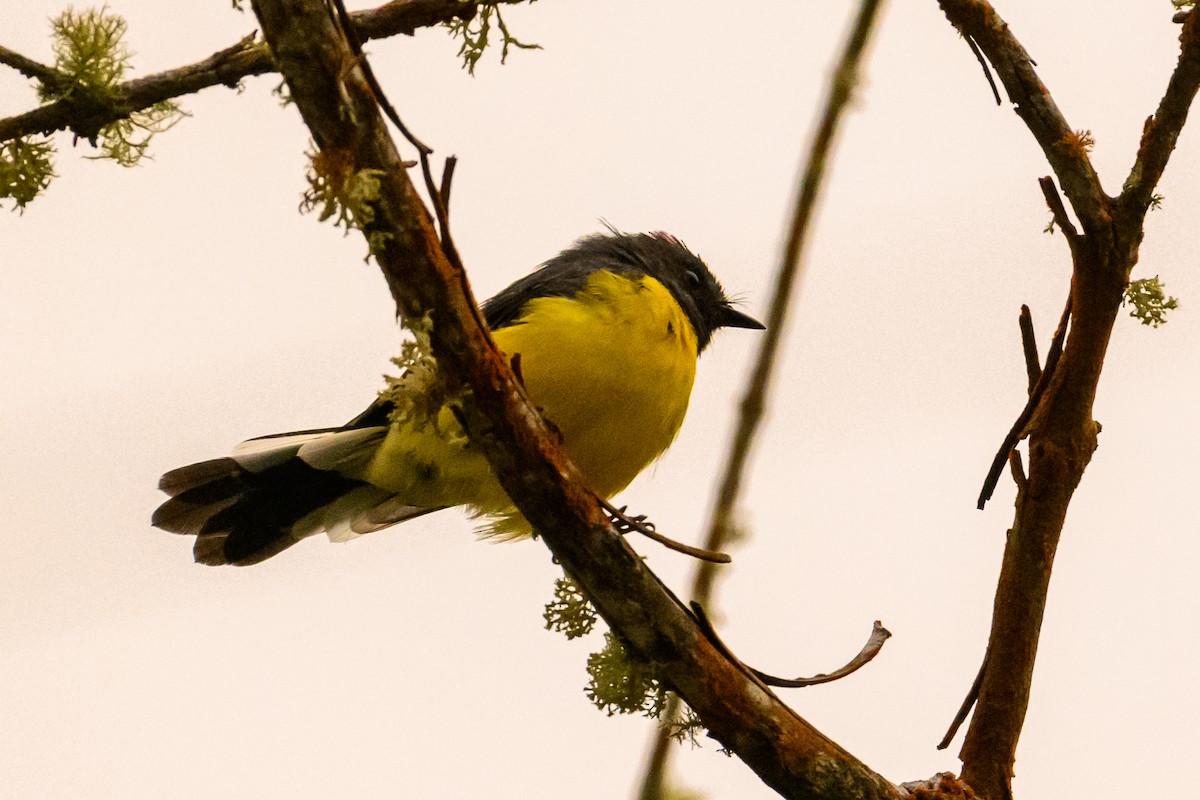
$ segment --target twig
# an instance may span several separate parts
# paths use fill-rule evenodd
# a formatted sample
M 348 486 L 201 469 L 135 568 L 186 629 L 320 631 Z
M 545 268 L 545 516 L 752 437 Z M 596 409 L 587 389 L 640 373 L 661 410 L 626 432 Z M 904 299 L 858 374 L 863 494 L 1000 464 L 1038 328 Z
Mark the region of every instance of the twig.
M 891 634 L 877 619 L 873 625 L 873 630 L 860 652 L 844 666 L 828 674 L 822 673 L 809 678 L 800 677 L 792 679 L 779 678 L 751 667 L 746 667 L 752 674 L 766 685 L 781 688 L 799 688 L 831 682 L 845 677 L 860 669 L 876 657 Z M 732 660 L 742 663 L 720 638 L 701 604 L 691 601 L 690 606 L 702 631 L 715 647 Z
M 447 171 L 452 175 L 454 162 L 449 158 L 443 172 L 443 179 L 440 191 L 435 183 L 429 162 L 429 150 L 419 150 L 419 156 L 424 182 L 435 211 L 435 216 L 438 222 L 441 248 L 450 263 L 460 270 L 464 268 L 463 262 L 451 235 L 449 225 L 449 198 L 450 184 L 446 177 Z
M 1048 206 L 1052 214 L 1052 218 L 1072 244 L 1078 239 L 1078 232 L 1069 217 L 1052 177 L 1044 175 L 1038 182 Z
M 1125 182 L 1123 191 L 1117 200 L 1118 205 L 1138 218 L 1143 217 L 1151 203 L 1155 188 L 1160 179 L 1185 123 L 1192 103 L 1200 87 L 1200 15 L 1191 9 L 1182 21 L 1180 57 L 1154 115 L 1146 120 L 1135 161 Z
M 457 158 L 454 154 L 446 158 L 444 162 L 441 185 L 438 194 L 438 198 L 443 207 L 443 212 L 447 220 L 449 220 L 450 204 L 449 202 L 453 177 L 457 163 Z
M 741 402 L 739 417 L 715 504 L 705 548 L 720 550 L 729 536 L 745 469 L 763 415 L 774 370 L 775 359 L 792 304 L 792 296 L 801 274 L 803 253 L 809 225 L 815 209 L 826 166 L 842 117 L 857 84 L 859 68 L 874 23 L 882 5 L 882 0 L 863 0 L 831 83 L 823 111 L 809 150 L 767 319 L 767 324 L 746 393 Z M 692 596 L 702 602 L 707 602 L 715 572 L 701 564 L 695 578 Z
M 977 501 L 977 508 L 982 510 L 992 495 L 1011 451 L 1024 436 L 1028 425 L 1048 385 L 1060 358 L 1072 307 L 1072 296 L 1069 292 L 1067 300 L 1048 352 L 1045 366 L 1022 411 L 1010 429 L 994 458 Z
M 1009 452 L 1009 462 L 1010 472 L 1019 493 L 1025 492 L 1027 484 L 1027 480 L 1020 451 L 1015 448 Z
M 1019 324 L 1022 340 L 1022 345 L 1028 380 L 1027 394 L 1032 394 L 1038 382 L 1042 371 L 1039 359 L 1031 314 L 1029 306 L 1022 304 L 1019 319 Z
M 962 32 L 963 37 L 967 42 L 970 48 L 977 59 L 988 83 L 992 91 L 997 106 L 1002 105 L 1002 99 L 992 74 L 992 71 L 978 45 L 972 37 Z
M 798 688 L 831 682 L 846 677 L 864 666 L 875 658 L 886 641 L 892 635 L 877 619 L 873 625 L 873 629 L 866 643 L 857 655 L 843 667 L 828 674 L 821 674 L 808 678 L 780 679 L 757 670 L 753 672 L 767 685 L 785 688 Z
M 986 650 L 985 655 L 977 674 L 966 696 L 942 740 L 937 744 L 936 749 L 943 750 L 949 746 L 963 723 L 967 718 L 978 698 L 980 689 L 989 659 Z
M 0 141 L 70 129 L 82 138 L 92 140 L 103 127 L 156 104 L 218 85 L 235 86 L 244 78 L 278 71 L 267 47 L 255 43 L 252 33 L 237 43 L 195 63 L 121 83 L 111 89 L 107 101 L 100 101 L 90 96 L 72 96 L 11 117 L 0 119 Z M 351 12 L 349 16 L 361 40 L 380 39 L 402 34 L 411 35 L 415 30 L 475 14 L 480 3 L 454 0 L 393 0 L 374 9 Z M 0 61 L 16 68 L 15 59 L 28 68 L 37 63 L 6 50 L 12 58 Z M 498 0 L 512 3 L 521 0 Z M 30 75 L 40 80 L 42 76 Z
M 357 62 L 375 97 L 376 101 L 386 116 L 409 142 L 422 154 L 433 153 L 432 149 L 419 140 L 403 122 L 388 99 L 374 73 L 369 61 L 364 55 L 358 31 L 344 5 L 344 0 L 330 0 L 336 13 L 339 22 Z
M 731 557 L 724 553 L 716 552 L 687 545 L 665 536 L 657 532 L 652 524 L 646 523 L 643 519 L 631 518 L 624 513 L 624 509 L 618 509 L 602 498 L 597 498 L 599 503 L 618 525 L 618 533 L 637 532 L 670 549 L 710 563 L 721 564 L 731 563 Z
M 0 45 L 0 63 L 12 67 L 27 77 L 34 79 L 44 84 L 53 85 L 59 82 L 62 77 L 58 71 L 51 67 L 24 56 Z

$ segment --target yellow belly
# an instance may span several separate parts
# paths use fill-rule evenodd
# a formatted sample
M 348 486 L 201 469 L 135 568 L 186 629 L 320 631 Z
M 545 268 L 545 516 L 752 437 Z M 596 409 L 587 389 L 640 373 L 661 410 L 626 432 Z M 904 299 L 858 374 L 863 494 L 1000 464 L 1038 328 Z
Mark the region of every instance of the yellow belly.
M 519 356 L 519 372 L 530 398 L 561 434 L 564 449 L 591 489 L 606 499 L 624 488 L 671 444 L 683 423 L 695 374 L 697 340 L 689 321 L 667 289 L 654 278 L 631 279 L 607 272 L 593 274 L 586 289 L 574 298 L 537 298 L 526 305 L 519 323 L 493 332 L 496 342 L 510 358 Z M 418 506 L 467 505 L 484 514 L 511 516 L 511 504 L 481 456 L 466 445 L 452 414 L 445 408 L 437 420 L 440 431 L 394 427 L 363 477 L 394 492 L 407 503 Z M 522 533 L 523 521 L 515 518 L 496 525 L 496 533 Z

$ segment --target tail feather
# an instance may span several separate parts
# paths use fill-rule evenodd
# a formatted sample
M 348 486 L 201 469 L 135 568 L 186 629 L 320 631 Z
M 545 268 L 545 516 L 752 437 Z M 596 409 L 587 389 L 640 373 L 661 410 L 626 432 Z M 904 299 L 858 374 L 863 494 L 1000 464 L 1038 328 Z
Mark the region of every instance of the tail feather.
M 312 431 L 253 440 L 238 446 L 233 456 L 199 463 L 167 472 L 160 481 L 160 488 L 170 496 L 153 515 L 152 524 L 167 531 L 196 536 L 194 555 L 197 562 L 210 565 L 259 563 L 311 535 L 325 531 L 337 542 L 434 510 L 410 507 L 397 502 L 389 491 L 351 477 L 373 454 L 386 434 L 386 428 L 339 431 Z
M 350 528 L 354 535 L 359 535 L 374 532 L 429 513 L 440 510 L 445 507 L 425 507 L 413 506 L 394 496 L 390 496 L 382 502 L 355 515 L 350 521 Z
M 211 517 L 236 502 L 245 490 L 245 483 L 234 473 L 224 474 L 208 482 L 179 491 L 156 510 L 152 517 L 152 525 L 169 532 L 192 535 L 199 534 Z M 237 465 L 232 463 L 232 469 L 237 469 Z
M 237 475 L 236 464 L 228 457 L 201 462 L 169 471 L 160 478 L 158 489 L 173 497 L 191 489 L 197 488 L 221 478 Z

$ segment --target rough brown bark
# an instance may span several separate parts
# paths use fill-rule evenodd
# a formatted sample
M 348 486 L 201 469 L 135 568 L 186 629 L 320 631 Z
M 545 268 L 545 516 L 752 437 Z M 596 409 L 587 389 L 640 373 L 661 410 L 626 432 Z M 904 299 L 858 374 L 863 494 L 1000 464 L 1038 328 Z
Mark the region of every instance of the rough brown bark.
M 951 23 L 978 46 L 999 77 L 1015 109 L 1042 148 L 1082 226 L 1078 233 L 1050 203 L 1071 251 L 1070 328 L 1062 352 L 1021 433 L 1029 439 L 1029 475 L 1018 487 L 1015 520 L 1008 536 L 995 598 L 991 632 L 974 715 L 962 749 L 963 778 L 980 796 L 992 800 L 1010 799 L 1016 748 L 1028 706 L 1035 659 L 1054 558 L 1072 496 L 1096 448 L 1099 427 L 1091 415 L 1105 356 L 1130 272 L 1137 262 L 1144 217 L 1200 82 L 1200 50 L 1195 12 L 1188 15 L 1182 31 L 1180 60 L 1156 116 L 1147 121 L 1135 166 L 1120 198 L 1106 196 L 1090 162 L 1086 139 L 1072 130 L 1037 76 L 1032 61 L 1005 23 L 985 0 L 938 0 Z

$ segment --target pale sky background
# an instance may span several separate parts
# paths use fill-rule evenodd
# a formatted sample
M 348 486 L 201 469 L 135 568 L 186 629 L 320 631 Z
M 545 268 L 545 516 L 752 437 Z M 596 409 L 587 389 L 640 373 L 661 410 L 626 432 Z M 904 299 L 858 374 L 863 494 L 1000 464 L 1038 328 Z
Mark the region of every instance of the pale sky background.
M 640 778 L 651 722 L 606 718 L 584 699 L 585 659 L 601 637 L 571 643 L 541 628 L 556 571 L 543 544 L 480 544 L 462 514 L 444 512 L 341 546 L 314 539 L 256 567 L 211 569 L 193 564 L 190 540 L 150 528 L 158 475 L 181 464 L 218 456 L 251 435 L 343 423 L 370 402 L 400 341 L 387 292 L 361 241 L 297 213 L 307 135 L 294 108 L 280 108 L 271 75 L 183 99 L 191 116 L 153 144 L 154 160 L 132 170 L 82 159 L 90 150 L 59 135 L 58 180 L 23 215 L 0 213 L 0 509 L 0 796 L 18 798 L 627 798 Z M 957 749 L 934 749 L 979 667 L 1013 492 L 1007 476 L 985 513 L 973 505 L 990 460 L 1025 398 L 1016 314 L 1030 304 L 1044 350 L 1068 285 L 1065 240 L 1041 232 L 1049 217 L 1035 180 L 1049 170 L 1019 118 L 994 104 L 976 61 L 931 0 L 897 0 L 888 7 L 824 197 L 769 419 L 745 499 L 753 534 L 720 585 L 721 635 L 747 663 L 781 675 L 811 674 L 837 667 L 860 647 L 877 617 L 896 634 L 873 665 L 842 683 L 781 693 L 809 721 L 897 783 L 959 768 Z M 461 70 L 444 29 L 368 45 L 377 74 L 407 123 L 442 155 L 458 154 L 454 229 L 479 296 L 492 294 L 606 219 L 626 230 L 668 230 L 690 243 L 752 314 L 764 314 L 798 164 L 851 3 L 547 1 L 506 12 L 515 34 L 546 49 L 487 57 L 473 80 Z M 1076 496 L 1059 553 L 1015 782 L 1020 800 L 1176 794 L 1194 781 L 1200 645 L 1190 631 L 1196 612 L 1200 280 L 1195 263 L 1200 147 L 1196 121 L 1184 134 L 1160 190 L 1166 201 L 1150 218 L 1138 276 L 1160 274 L 1182 306 L 1157 332 L 1121 316 L 1096 404 L 1101 445 Z M 1104 185 L 1117 192 L 1177 55 L 1170 2 L 997 0 L 1073 127 L 1091 129 Z M 621 499 L 680 540 L 699 539 L 756 334 L 723 331 L 702 359 L 690 416 L 674 449 Z M 109 0 L 128 19 L 137 75 L 190 63 L 232 43 L 256 26 L 228 4 Z M 715 799 L 774 797 L 743 764 L 709 743 L 676 759 L 676 776 Z M 7 10 L 0 44 L 49 61 L 48 23 L 60 0 L 26 0 Z M 682 593 L 692 566 L 681 556 L 638 542 L 657 572 Z M 0 69 L 0 115 L 22 112 L 36 101 L 23 78 Z

